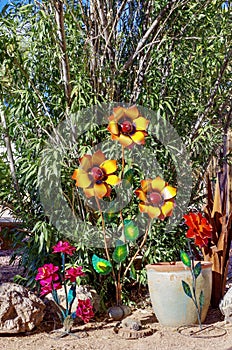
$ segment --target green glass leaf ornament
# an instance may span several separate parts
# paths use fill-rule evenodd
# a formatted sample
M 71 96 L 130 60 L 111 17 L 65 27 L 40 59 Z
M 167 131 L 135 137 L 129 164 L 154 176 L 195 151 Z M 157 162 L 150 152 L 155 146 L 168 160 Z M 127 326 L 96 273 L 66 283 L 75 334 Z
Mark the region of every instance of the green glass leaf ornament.
M 133 180 L 135 172 L 133 169 L 129 169 L 124 175 L 123 180 L 124 180 L 124 184 L 126 188 L 130 188 L 133 182 Z
M 192 293 L 190 287 L 186 282 L 182 280 L 182 286 L 186 295 L 191 298 L 192 298 Z
M 123 262 L 126 258 L 128 254 L 127 244 L 122 244 L 124 245 L 118 245 L 115 249 L 113 253 L 112 257 L 115 262 L 119 263 Z
M 181 260 L 184 264 L 185 265 L 188 267 L 191 267 L 191 260 L 188 254 L 185 252 L 181 250 L 180 254 Z
M 205 299 L 203 291 L 201 290 L 199 298 L 200 312 L 202 310 L 204 303 Z
M 137 239 L 139 235 L 139 230 L 137 226 L 136 226 L 132 220 L 125 220 L 124 223 L 124 232 L 125 238 L 129 241 L 133 241 Z
M 107 274 L 112 270 L 112 266 L 110 262 L 110 261 L 100 258 L 96 255 L 94 254 L 92 258 L 92 263 L 95 270 L 97 272 L 102 275 L 106 275 Z
M 113 208 L 111 209 L 107 212 L 103 214 L 105 221 L 109 223 L 112 222 L 116 217 L 117 219 L 117 215 L 116 210 L 115 212 Z
M 200 274 L 201 272 L 201 262 L 199 262 L 195 265 L 194 269 L 194 273 L 196 279 Z

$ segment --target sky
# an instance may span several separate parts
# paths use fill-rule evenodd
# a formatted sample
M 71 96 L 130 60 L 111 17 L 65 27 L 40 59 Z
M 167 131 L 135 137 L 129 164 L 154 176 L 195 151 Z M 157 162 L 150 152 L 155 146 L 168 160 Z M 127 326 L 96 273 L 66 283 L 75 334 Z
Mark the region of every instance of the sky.
M 8 0 L 0 0 L 0 10 L 2 10 L 2 9 L 8 2 Z

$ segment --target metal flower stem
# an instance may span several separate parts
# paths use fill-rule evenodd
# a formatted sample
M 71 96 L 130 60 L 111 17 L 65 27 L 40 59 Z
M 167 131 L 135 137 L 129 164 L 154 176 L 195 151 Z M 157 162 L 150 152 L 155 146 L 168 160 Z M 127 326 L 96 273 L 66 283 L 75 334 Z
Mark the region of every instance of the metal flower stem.
M 61 253 L 62 261 L 62 270 L 63 280 L 65 293 L 66 303 L 66 318 L 68 315 L 68 308 L 69 310 L 68 305 L 68 298 L 67 289 L 65 277 L 65 253 Z
M 198 321 L 200 328 L 201 330 L 202 328 L 201 317 L 201 313 L 199 309 L 199 306 L 197 302 L 196 291 L 196 277 L 194 273 L 194 254 L 193 256 L 191 245 L 189 239 L 188 241 L 188 246 L 190 254 L 191 263 L 190 272 L 191 270 L 192 280 L 192 287 L 193 295 L 192 299 L 195 305 L 197 312 Z
M 124 171 L 125 165 L 125 149 L 123 145 L 122 148 L 122 162 L 121 177 L 121 181 L 123 178 Z
M 111 262 L 111 259 L 109 254 L 109 250 L 107 244 L 106 236 L 105 223 L 103 215 L 99 201 L 98 197 L 96 195 L 95 198 L 98 208 L 101 217 L 102 227 L 103 234 L 104 240 L 104 244 L 105 248 L 106 256 L 109 262 Z M 113 266 L 112 267 L 112 275 L 114 280 L 116 291 L 116 300 L 117 306 L 119 303 L 119 296 L 117 282 L 117 278 L 114 271 Z
M 65 318 L 65 314 L 61 306 L 60 305 L 59 300 L 58 298 L 56 288 L 55 290 L 53 281 L 51 282 L 52 286 L 52 293 L 53 299 L 60 312 L 59 314 L 58 312 L 58 315 L 62 323 L 63 323 L 63 322 Z

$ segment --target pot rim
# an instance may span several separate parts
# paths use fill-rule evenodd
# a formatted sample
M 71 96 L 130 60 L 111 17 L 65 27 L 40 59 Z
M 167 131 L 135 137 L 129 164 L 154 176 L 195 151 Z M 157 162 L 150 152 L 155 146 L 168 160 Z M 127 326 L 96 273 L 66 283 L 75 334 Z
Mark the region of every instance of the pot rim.
M 178 271 L 185 270 L 189 270 L 189 266 L 188 268 L 182 261 L 177 261 L 175 262 L 162 262 L 151 264 L 146 265 L 146 270 L 153 270 L 163 272 Z M 210 261 L 201 261 L 200 260 L 202 269 L 212 268 L 213 263 Z M 196 264 L 200 261 L 194 261 L 195 265 Z

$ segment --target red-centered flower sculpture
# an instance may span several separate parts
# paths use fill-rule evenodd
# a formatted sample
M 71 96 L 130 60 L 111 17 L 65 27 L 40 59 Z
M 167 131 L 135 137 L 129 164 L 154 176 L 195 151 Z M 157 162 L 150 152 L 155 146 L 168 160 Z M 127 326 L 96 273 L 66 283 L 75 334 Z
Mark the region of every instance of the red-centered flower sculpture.
M 73 255 L 74 251 L 76 251 L 76 247 L 72 246 L 69 242 L 64 241 L 63 243 L 63 241 L 59 241 L 54 247 L 53 245 L 53 249 L 52 253 L 64 253 L 71 256 Z
M 93 156 L 85 154 L 80 160 L 80 167 L 73 172 L 72 179 L 76 180 L 76 186 L 82 188 L 87 198 L 95 196 L 99 198 L 110 196 L 111 190 L 111 185 L 117 185 L 121 180 L 114 174 L 117 169 L 117 164 L 116 160 L 106 160 L 104 153 L 99 150 L 92 155 Z
M 188 230 L 186 234 L 187 239 L 188 238 L 192 238 L 194 239 L 194 243 L 201 248 L 207 245 L 208 244 L 208 240 L 212 237 L 212 232 L 213 228 L 212 227 L 204 216 L 200 213 L 195 213 L 191 212 L 188 214 L 183 216 L 185 220 L 186 225 L 188 226 Z
M 148 214 L 150 218 L 157 218 L 163 220 L 167 217 L 172 215 L 173 209 L 175 204 L 174 199 L 176 192 L 176 188 L 168 185 L 162 178 L 158 176 L 154 179 L 147 179 L 141 181 L 141 188 L 136 190 L 135 193 L 139 198 L 140 200 L 139 206 L 140 212 Z
M 133 106 L 127 109 L 119 106 L 113 109 L 113 114 L 109 118 L 109 123 L 107 129 L 110 131 L 112 140 L 118 140 L 122 146 L 127 147 L 131 147 L 136 144 L 143 145 L 145 142 L 145 138 L 147 135 L 146 129 L 148 128 L 149 121 L 142 116 L 136 106 Z

